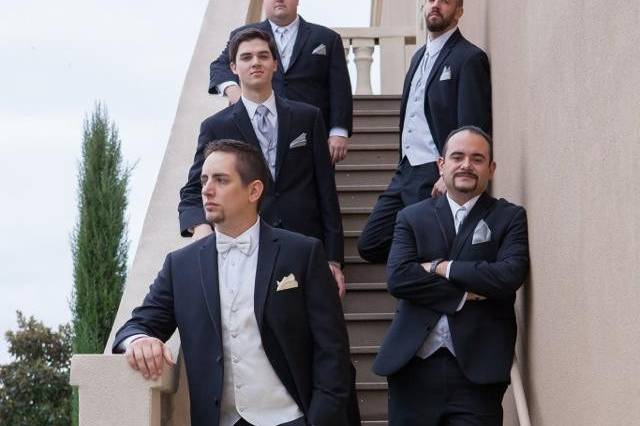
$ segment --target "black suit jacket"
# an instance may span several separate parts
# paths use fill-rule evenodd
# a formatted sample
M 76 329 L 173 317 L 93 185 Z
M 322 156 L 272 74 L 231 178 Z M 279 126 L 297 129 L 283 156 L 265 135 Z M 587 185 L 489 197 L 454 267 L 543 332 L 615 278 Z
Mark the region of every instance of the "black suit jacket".
M 254 300 L 255 314 L 266 354 L 280 380 L 304 413 L 308 424 L 331 426 L 347 424 L 345 411 L 350 385 L 350 370 L 348 340 L 342 310 L 321 244 L 317 240 L 283 230 L 275 229 L 263 223 L 260 228 L 260 241 L 256 274 Z M 216 242 L 215 233 L 168 255 L 161 270 L 140 307 L 134 310 L 131 318 L 118 332 L 114 341 L 114 352 L 124 339 L 135 334 L 146 334 L 166 341 L 178 327 L 189 384 L 192 425 L 218 425 L 223 382 L 223 355 Z M 276 281 L 292 273 L 296 278 L 300 287 L 276 292 Z
M 386 376 L 394 374 L 412 359 L 443 313 L 448 316 L 454 348 L 459 366 L 470 381 L 481 384 L 508 382 L 516 336 L 514 304 L 517 290 L 525 279 L 529 264 L 527 224 L 525 210 L 502 199 L 496 200 L 485 193 L 478 200 L 456 234 L 451 210 L 446 196 L 427 199 L 404 209 L 398 215 L 387 270 L 389 292 L 399 300 L 395 317 L 373 366 L 375 373 Z M 449 280 L 427 272 L 419 265 L 439 258 L 452 260 Z M 482 218 L 491 231 L 490 241 L 472 245 L 474 230 Z M 460 311 L 455 311 L 466 290 L 484 296 L 487 300 L 466 302 Z
M 334 31 L 326 27 L 307 22 L 300 17 L 298 32 L 289 66 L 285 74 L 277 51 L 278 69 L 273 78 L 274 91 L 280 96 L 296 101 L 308 103 L 317 107 L 322 111 L 327 128 L 342 127 L 351 135 L 352 129 L 352 92 L 341 37 Z M 228 81 L 238 82 L 238 78 L 230 71 L 228 45 L 216 60 L 211 63 L 209 93 L 217 93 L 216 85 Z M 241 27 L 231 32 L 230 39 L 238 31 L 248 28 L 259 28 L 274 36 L 269 20 Z M 325 45 L 326 55 L 315 54 L 311 53 L 320 45 Z
M 435 143 L 440 152 L 450 132 L 465 125 L 476 125 L 491 135 L 492 129 L 491 84 L 489 63 L 486 53 L 465 39 L 457 29 L 447 41 L 438 55 L 435 63 L 428 77 L 424 102 L 425 115 Z M 412 58 L 409 70 L 405 78 L 400 113 L 400 135 L 402 135 L 407 104 L 412 80 L 426 49 L 426 45 L 418 50 Z M 445 67 L 450 69 L 451 79 L 440 80 Z M 399 148 L 402 153 L 402 140 Z
M 276 179 L 269 182 L 261 207 L 260 216 L 270 225 L 315 237 L 323 241 L 329 260 L 343 263 L 343 232 L 333 169 L 331 165 L 323 120 L 317 108 L 306 104 L 284 100 L 276 96 L 276 104 L 278 115 L 278 141 L 276 161 Z M 210 141 L 229 138 L 252 143 L 260 150 L 260 146 L 243 103 L 239 102 L 208 118 L 202 123 L 194 162 L 190 169 L 187 182 L 180 192 L 181 199 L 178 208 L 182 236 L 190 236 L 188 228 L 206 222 L 202 204 L 200 176 L 203 162 L 203 150 Z M 307 146 L 289 148 L 290 143 L 302 133 L 306 133 Z

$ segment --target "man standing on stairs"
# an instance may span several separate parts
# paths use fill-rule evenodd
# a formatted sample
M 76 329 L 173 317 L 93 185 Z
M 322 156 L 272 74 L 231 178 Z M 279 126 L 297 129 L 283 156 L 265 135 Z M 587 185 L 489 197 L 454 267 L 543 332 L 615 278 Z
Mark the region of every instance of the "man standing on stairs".
M 399 213 L 387 268 L 388 290 L 399 301 L 396 314 L 373 366 L 374 373 L 389 377 L 389 426 L 460 426 L 465 425 L 502 426 L 502 398 L 509 382 L 516 337 L 516 325 L 514 307 L 516 292 L 525 279 L 529 266 L 528 234 L 525 209 L 503 199 L 497 200 L 485 192 L 495 170 L 490 136 L 475 126 L 466 126 L 453 132 L 445 144 L 438 165 L 446 187 L 446 196 L 431 198 L 405 208 Z
M 178 327 L 188 380 L 192 426 L 351 426 L 346 412 L 350 391 L 350 370 L 348 341 L 343 313 L 321 244 L 318 240 L 269 226 L 257 215 L 270 172 L 257 147 L 243 142 L 225 140 L 209 143 L 204 153 L 205 160 L 201 171 L 202 195 L 207 221 L 215 227 L 215 233 L 169 254 L 142 305 L 134 310 L 131 319 L 116 333 L 113 352 L 125 352 L 129 364 L 147 379 L 156 379 L 162 372 L 164 363 L 173 364 L 173 356 L 164 343 Z
M 344 259 L 343 232 L 334 175 L 326 142 L 326 133 L 321 112 L 314 106 L 284 99 L 274 94 L 272 87 L 272 75 L 278 67 L 275 44 L 268 33 L 256 28 L 247 28 L 234 34 L 229 44 L 229 51 L 232 58 L 231 69 L 239 78 L 241 90 L 241 100 L 205 120 L 202 124 L 194 161 L 189 172 L 187 182 L 180 192 L 179 217 L 182 235 L 200 238 L 213 232 L 210 224 L 206 222 L 200 193 L 202 188 L 200 180 L 204 148 L 210 141 L 222 139 L 234 139 L 251 143 L 260 149 L 270 169 L 269 181 L 260 211 L 261 217 L 270 225 L 317 238 L 322 240 L 341 298 L 345 291 L 345 282 L 341 267 Z
M 248 28 L 258 28 L 270 34 L 276 41 L 278 67 L 273 77 L 274 92 L 281 97 L 314 105 L 322 111 L 324 121 L 329 130 L 328 142 L 331 158 L 334 164 L 344 159 L 347 152 L 347 139 L 352 133 L 352 93 L 341 36 L 331 29 L 305 21 L 297 13 L 299 0 L 263 0 L 263 10 L 267 19 L 261 22 L 247 25 L 232 31 L 230 39 L 239 31 Z M 227 96 L 231 104 L 238 102 L 241 96 L 238 80 L 230 68 L 231 58 L 229 54 L 229 44 L 210 66 L 210 80 L 209 93 Z
M 400 115 L 400 144 L 401 160 L 387 189 L 378 199 L 358 241 L 358 249 L 362 258 L 373 263 L 385 263 L 388 257 L 397 213 L 404 207 L 428 198 L 443 195 L 446 190 L 443 180 L 439 175 L 436 161 L 440 156 L 445 139 L 452 130 L 465 125 L 475 125 L 491 135 L 491 88 L 489 62 L 486 54 L 463 37 L 457 26 L 463 12 L 463 0 L 425 0 L 424 12 L 428 34 L 427 42 L 413 57 L 404 84 Z

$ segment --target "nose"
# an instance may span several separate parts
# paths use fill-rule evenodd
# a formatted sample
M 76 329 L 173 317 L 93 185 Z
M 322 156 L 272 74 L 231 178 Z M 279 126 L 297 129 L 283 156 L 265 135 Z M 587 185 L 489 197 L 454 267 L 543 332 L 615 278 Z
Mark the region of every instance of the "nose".
M 208 180 L 202 187 L 201 191 L 201 195 L 204 196 L 212 197 L 214 194 L 214 185 L 213 185 L 211 180 Z

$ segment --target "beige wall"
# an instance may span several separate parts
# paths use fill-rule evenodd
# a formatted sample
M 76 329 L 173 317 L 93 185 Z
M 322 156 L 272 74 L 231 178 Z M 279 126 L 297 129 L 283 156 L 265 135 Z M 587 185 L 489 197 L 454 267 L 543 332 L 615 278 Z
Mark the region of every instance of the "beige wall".
M 640 291 L 640 222 L 637 212 L 640 208 L 640 60 L 640 2 L 633 0 L 612 2 L 539 0 L 535 1 L 512 0 L 491 2 L 488 7 L 487 45 L 491 57 L 494 100 L 494 132 L 498 169 L 494 192 L 528 207 L 532 268 L 520 314 L 527 321 L 520 329 L 533 425 L 640 425 L 640 334 L 638 330 Z

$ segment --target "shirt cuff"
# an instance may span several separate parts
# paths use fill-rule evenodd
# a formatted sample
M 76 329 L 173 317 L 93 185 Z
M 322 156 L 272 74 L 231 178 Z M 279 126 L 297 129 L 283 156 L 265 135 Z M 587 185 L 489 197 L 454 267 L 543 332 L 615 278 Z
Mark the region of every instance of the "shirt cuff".
M 463 307 L 465 303 L 467 298 L 468 292 L 465 292 L 457 308 L 456 307 L 456 312 L 460 311 Z
M 330 129 L 329 136 L 339 136 L 343 137 L 348 138 L 348 133 L 347 129 L 340 127 L 334 127 Z
M 446 279 L 449 280 L 450 274 L 451 264 L 452 266 L 453 261 L 449 261 L 447 265 L 445 276 Z
M 238 84 L 236 82 L 232 81 L 228 81 L 218 84 L 216 87 L 216 89 L 221 97 L 224 97 L 224 92 L 226 89 L 227 88 L 231 86 L 238 86 Z
M 119 345 L 117 349 L 122 352 L 126 352 L 127 349 L 130 344 L 134 341 L 140 338 L 144 337 L 148 337 L 147 335 L 143 334 L 135 334 L 133 335 L 128 337 L 123 340 Z

